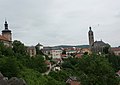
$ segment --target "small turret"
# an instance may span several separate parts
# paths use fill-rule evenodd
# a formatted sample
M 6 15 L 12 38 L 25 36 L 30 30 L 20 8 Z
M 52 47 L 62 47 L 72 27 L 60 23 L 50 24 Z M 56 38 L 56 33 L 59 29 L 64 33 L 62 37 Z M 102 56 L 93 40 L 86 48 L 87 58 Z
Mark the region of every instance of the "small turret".
M 2 31 L 2 36 L 3 36 L 7 39 L 9 40 L 7 41 L 12 41 L 12 35 L 11 30 L 8 29 L 8 24 L 6 20 L 5 19 L 5 24 L 4 25 L 5 29 L 3 30 Z

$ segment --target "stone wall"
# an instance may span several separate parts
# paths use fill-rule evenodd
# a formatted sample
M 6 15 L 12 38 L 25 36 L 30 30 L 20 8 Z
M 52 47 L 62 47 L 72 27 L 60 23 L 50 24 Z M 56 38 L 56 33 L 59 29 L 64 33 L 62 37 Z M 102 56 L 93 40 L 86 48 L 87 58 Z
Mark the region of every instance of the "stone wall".
M 13 77 L 9 79 L 8 78 L 3 76 L 1 72 L 0 74 L 0 85 L 27 85 L 24 79 L 15 77 Z

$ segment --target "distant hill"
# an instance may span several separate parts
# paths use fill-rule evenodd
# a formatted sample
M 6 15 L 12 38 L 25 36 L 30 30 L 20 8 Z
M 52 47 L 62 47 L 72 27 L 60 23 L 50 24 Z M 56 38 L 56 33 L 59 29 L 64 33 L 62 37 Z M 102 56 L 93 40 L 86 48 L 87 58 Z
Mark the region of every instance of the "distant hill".
M 75 47 L 84 48 L 89 48 L 89 45 L 78 45 Z
M 89 45 L 58 45 L 60 46 L 55 46 L 53 47 L 65 48 L 70 48 L 74 47 L 79 48 L 89 48 Z

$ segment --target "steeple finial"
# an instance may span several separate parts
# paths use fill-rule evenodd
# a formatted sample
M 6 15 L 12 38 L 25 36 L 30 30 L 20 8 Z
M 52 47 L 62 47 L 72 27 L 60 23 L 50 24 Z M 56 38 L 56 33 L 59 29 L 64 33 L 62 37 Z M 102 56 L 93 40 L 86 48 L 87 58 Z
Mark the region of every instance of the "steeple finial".
M 91 31 L 91 26 L 89 28 Z
M 8 29 L 8 26 L 6 18 L 5 19 L 5 25 L 4 23 L 5 29 L 9 30 Z
M 7 23 L 7 20 L 5 16 L 5 23 Z

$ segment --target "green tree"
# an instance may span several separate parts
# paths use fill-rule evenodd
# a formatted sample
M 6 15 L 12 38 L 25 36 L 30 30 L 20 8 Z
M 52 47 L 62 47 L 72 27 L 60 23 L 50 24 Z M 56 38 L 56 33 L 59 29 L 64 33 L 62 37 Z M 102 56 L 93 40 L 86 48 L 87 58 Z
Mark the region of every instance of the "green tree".
M 66 54 L 66 50 L 64 50 L 63 49 L 62 54 Z
M 96 55 L 90 55 L 92 56 L 87 56 L 82 58 L 76 67 L 79 72 L 79 74 L 82 85 L 118 85 L 118 81 L 115 75 L 115 72 L 111 65 L 108 61 L 107 59 L 102 56 Z
M 19 77 L 23 77 L 22 78 L 26 80 L 24 81 L 26 81 L 28 85 L 65 85 L 65 83 L 60 81 L 58 81 L 53 78 L 49 76 L 42 76 L 39 72 L 32 69 L 30 69 L 24 68 L 23 72 L 22 70 Z
M 64 70 L 63 70 L 56 72 L 54 71 L 50 72 L 49 76 L 50 76 L 58 81 L 65 82 L 66 82 L 66 80 L 69 76 L 69 74 Z
M 32 69 L 24 68 L 25 69 L 21 71 L 19 75 L 19 77 L 23 78 L 24 80 L 25 78 L 25 82 L 26 81 L 28 85 L 46 85 L 47 79 L 38 72 Z
M 68 57 L 70 58 L 64 59 L 64 63 L 62 65 L 63 68 L 69 68 L 74 70 L 75 65 L 77 64 L 79 59 L 78 58 L 74 58 Z
M 103 53 L 108 54 L 109 54 L 110 46 L 111 45 L 108 45 L 103 48 Z
M 18 75 L 20 71 L 19 64 L 16 60 L 16 58 L 12 57 L 8 56 L 10 57 L 6 57 L 0 58 L 0 69 L 1 73 L 2 73 L 6 76 L 10 78 L 15 76 L 19 76 Z
M 117 71 L 120 70 L 120 56 L 112 55 L 114 54 L 108 54 L 110 55 L 106 55 L 106 57 L 110 63 L 111 63 L 113 68 Z
M 38 56 L 30 58 L 27 65 L 28 67 L 42 73 L 47 71 L 47 64 L 46 66 L 45 61 L 43 57 L 44 56 L 39 55 Z
M 62 65 L 63 68 L 68 68 L 73 69 L 73 67 L 71 63 L 67 61 L 65 61 Z
M 13 56 L 14 53 L 11 47 L 5 46 L 1 41 L 0 43 L 0 55 L 9 56 Z
M 16 53 L 18 53 L 22 55 L 26 55 L 26 48 L 23 43 L 22 43 L 19 41 L 15 40 L 14 42 L 13 40 L 13 51 Z
M 53 78 L 49 76 L 47 76 L 47 80 L 48 80 L 46 84 L 44 85 L 66 85 L 66 83 L 61 81 L 58 81 Z

